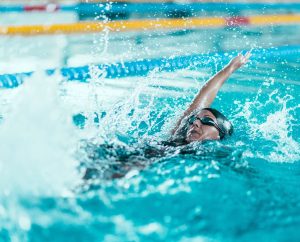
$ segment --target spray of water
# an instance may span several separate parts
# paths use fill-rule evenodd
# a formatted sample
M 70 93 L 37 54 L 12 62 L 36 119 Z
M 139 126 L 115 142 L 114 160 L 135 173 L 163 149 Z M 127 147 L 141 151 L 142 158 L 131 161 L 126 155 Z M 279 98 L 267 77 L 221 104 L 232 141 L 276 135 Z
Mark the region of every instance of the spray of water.
M 271 141 L 276 141 L 276 144 L 273 148 L 269 155 L 269 160 L 277 162 L 291 162 L 300 160 L 300 146 L 298 142 L 290 135 L 291 132 L 293 116 L 291 114 L 295 109 L 300 107 L 287 108 L 287 104 L 289 100 L 294 99 L 288 95 L 283 98 L 277 98 L 278 103 L 281 105 L 281 109 L 272 113 L 268 115 L 265 122 L 258 125 L 258 129 L 264 138 Z
M 59 77 L 48 77 L 41 73 L 37 73 L 21 87 L 20 94 L 12 101 L 13 105 L 11 113 L 7 115 L 0 127 L 0 149 L 1 153 L 0 160 L 0 189 L 2 193 L 9 194 L 60 195 L 74 185 L 78 179 L 78 174 L 76 170 L 77 165 L 72 156 L 73 149 L 76 147 L 70 115 L 64 109 L 58 92 L 59 88 L 58 83 Z
M 259 90 L 254 100 L 247 101 L 243 104 L 242 111 L 236 116 L 245 117 L 250 129 L 250 134 L 254 141 L 260 137 L 267 141 L 270 147 L 267 152 L 265 151 L 256 151 L 255 156 L 274 162 L 292 162 L 300 160 L 300 144 L 292 137 L 293 129 L 293 123 L 294 119 L 293 114 L 300 106 L 290 105 L 288 104 L 294 100 L 294 97 L 288 94 L 279 92 L 279 89 L 275 89 L 267 95 L 266 101 L 261 101 L 263 95 L 266 95 L 265 87 L 269 88 L 271 86 L 275 85 L 274 79 L 266 79 Z M 266 111 L 264 111 L 265 117 L 261 116 L 259 113 L 263 110 L 269 110 L 269 107 L 273 107 L 273 110 L 266 114 Z

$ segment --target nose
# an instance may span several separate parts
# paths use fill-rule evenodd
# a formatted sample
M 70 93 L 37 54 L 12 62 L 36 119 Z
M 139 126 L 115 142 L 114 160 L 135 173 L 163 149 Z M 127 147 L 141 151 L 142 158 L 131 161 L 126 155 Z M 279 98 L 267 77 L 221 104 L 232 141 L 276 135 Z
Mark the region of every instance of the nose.
M 199 120 L 197 118 L 193 123 L 192 125 L 197 126 L 195 127 L 200 128 L 201 124 Z

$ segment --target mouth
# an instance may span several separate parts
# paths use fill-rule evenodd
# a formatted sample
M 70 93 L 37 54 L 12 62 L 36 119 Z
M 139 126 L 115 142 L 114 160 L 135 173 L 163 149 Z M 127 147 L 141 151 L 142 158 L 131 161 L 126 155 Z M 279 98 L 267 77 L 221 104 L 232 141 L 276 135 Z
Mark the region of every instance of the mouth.
M 201 138 L 201 134 L 196 130 L 194 129 L 192 129 L 188 131 L 186 140 L 192 142 L 190 141 L 195 141 L 200 139 Z

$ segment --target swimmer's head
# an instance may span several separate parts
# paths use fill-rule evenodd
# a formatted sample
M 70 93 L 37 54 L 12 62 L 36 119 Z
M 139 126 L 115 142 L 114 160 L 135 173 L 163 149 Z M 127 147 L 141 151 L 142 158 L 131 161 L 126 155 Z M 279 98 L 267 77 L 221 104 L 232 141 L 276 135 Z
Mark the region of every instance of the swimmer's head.
M 189 143 L 194 141 L 215 140 L 219 140 L 223 139 L 227 136 L 230 136 L 233 132 L 233 127 L 230 121 L 221 113 L 215 109 L 211 108 L 204 108 L 196 115 L 191 115 L 188 120 L 188 127 L 186 137 L 186 141 Z

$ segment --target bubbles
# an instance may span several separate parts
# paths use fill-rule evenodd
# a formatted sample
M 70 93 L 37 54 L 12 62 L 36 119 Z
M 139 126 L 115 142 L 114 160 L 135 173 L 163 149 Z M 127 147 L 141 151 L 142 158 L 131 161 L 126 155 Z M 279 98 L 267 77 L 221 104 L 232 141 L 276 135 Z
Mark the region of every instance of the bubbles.
M 29 231 L 31 227 L 31 221 L 29 217 L 25 215 L 21 216 L 20 215 L 19 221 L 19 225 L 22 230 Z

